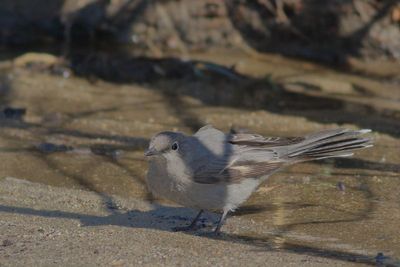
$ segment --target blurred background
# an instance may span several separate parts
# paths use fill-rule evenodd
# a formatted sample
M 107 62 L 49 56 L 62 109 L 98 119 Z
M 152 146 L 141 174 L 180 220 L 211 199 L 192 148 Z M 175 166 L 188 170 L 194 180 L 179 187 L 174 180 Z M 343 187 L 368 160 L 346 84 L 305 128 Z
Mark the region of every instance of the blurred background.
M 335 0 L 329 1 L 307 0 L 159 0 L 1 0 L 0 6 L 0 177 L 14 177 L 56 186 L 78 188 L 96 192 L 112 207 L 111 195 L 154 201 L 144 183 L 147 165 L 142 153 L 152 135 L 162 130 L 176 130 L 192 133 L 208 122 L 225 131 L 246 131 L 271 136 L 296 136 L 328 127 L 371 128 L 377 146 L 348 159 L 333 159 L 294 166 L 272 177 L 236 215 L 254 220 L 284 232 L 298 229 L 320 238 L 315 246 L 322 248 L 331 245 L 328 237 L 334 237 L 349 245 L 336 249 L 342 251 L 356 247 L 367 255 L 378 252 L 400 257 L 397 217 L 400 212 L 399 186 L 400 154 L 400 3 L 394 0 Z M 279 237 L 270 239 L 283 248 L 292 239 Z M 345 258 L 355 255 L 341 254 Z

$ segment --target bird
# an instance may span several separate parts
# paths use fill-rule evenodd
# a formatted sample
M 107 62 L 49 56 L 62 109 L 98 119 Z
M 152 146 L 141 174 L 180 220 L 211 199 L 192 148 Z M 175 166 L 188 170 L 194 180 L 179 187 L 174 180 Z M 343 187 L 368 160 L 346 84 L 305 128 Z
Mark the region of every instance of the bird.
M 173 228 L 177 231 L 187 231 L 195 229 L 198 220 L 204 211 L 221 212 L 222 214 L 213 233 L 219 234 L 228 213 L 233 211 L 246 201 L 272 174 L 283 168 L 296 163 L 327 158 L 352 156 L 354 150 L 372 147 L 373 139 L 361 136 L 372 131 L 368 129 L 352 130 L 342 128 L 322 130 L 304 136 L 292 137 L 265 137 L 261 135 L 252 133 L 225 133 L 215 128 L 211 125 L 205 125 L 192 135 L 187 135 L 181 132 L 165 131 L 155 134 L 151 139 L 144 155 L 148 158 L 149 164 L 146 180 L 147 186 L 153 195 L 167 199 L 183 206 L 199 210 L 198 214 L 188 226 Z

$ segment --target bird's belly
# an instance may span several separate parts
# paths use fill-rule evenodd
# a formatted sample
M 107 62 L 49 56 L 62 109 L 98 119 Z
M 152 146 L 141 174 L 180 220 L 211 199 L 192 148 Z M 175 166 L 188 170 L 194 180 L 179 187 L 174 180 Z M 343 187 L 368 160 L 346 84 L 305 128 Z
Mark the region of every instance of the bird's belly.
M 199 209 L 214 210 L 230 210 L 232 211 L 245 202 L 251 195 L 255 191 L 259 184 L 259 181 L 255 179 L 246 179 L 240 183 L 230 184 L 203 184 L 195 183 L 187 190 L 192 200 L 196 205 Z
M 164 177 L 164 182 L 154 181 L 155 177 L 149 178 L 148 182 L 150 189 L 154 194 L 167 199 L 183 206 L 194 208 L 214 211 L 229 210 L 234 210 L 249 198 L 250 196 L 258 186 L 258 181 L 254 179 L 248 179 L 239 184 L 201 184 L 192 182 L 190 183 L 180 183 Z
M 227 184 L 228 183 L 206 184 L 196 183 L 189 179 L 185 179 L 180 177 L 172 177 L 165 174 L 167 173 L 160 168 L 153 166 L 149 171 L 147 178 L 147 184 L 152 193 L 159 197 L 167 199 L 183 206 L 207 210 L 233 210 L 239 206 L 249 198 L 251 194 L 255 191 L 260 183 L 260 179 L 253 179 L 251 178 L 245 179 L 239 183 Z
M 156 196 L 167 199 L 176 203 L 184 206 L 188 206 L 187 200 L 185 196 L 184 190 L 186 190 L 181 185 L 165 177 L 160 177 L 160 180 L 156 177 L 148 177 L 147 182 L 149 188 L 152 193 Z

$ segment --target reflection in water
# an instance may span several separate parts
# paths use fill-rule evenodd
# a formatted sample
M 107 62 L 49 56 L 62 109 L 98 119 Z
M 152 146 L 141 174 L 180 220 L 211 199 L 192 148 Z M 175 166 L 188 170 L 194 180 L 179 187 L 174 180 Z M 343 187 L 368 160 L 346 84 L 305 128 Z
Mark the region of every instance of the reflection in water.
M 274 210 L 273 221 L 273 225 L 278 227 L 279 230 L 280 228 L 286 224 L 285 220 L 286 218 L 285 214 L 286 212 L 284 204 L 284 200 L 281 195 L 278 195 L 274 200 L 274 206 L 277 208 Z M 285 239 L 284 235 L 280 236 L 281 235 L 276 235 L 273 240 L 273 247 L 279 249 L 279 248 L 283 248 L 285 243 Z

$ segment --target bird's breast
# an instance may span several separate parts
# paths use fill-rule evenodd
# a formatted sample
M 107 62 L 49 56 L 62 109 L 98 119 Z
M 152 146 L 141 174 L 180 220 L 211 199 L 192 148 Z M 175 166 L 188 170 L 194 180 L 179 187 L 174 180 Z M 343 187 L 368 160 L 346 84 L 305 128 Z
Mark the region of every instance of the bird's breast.
M 147 176 L 147 183 L 148 187 L 152 193 L 159 197 L 168 199 L 179 204 L 185 205 L 187 202 L 187 182 L 174 171 L 171 166 L 168 166 L 167 161 L 159 161 L 155 160 L 150 162 L 149 170 Z

